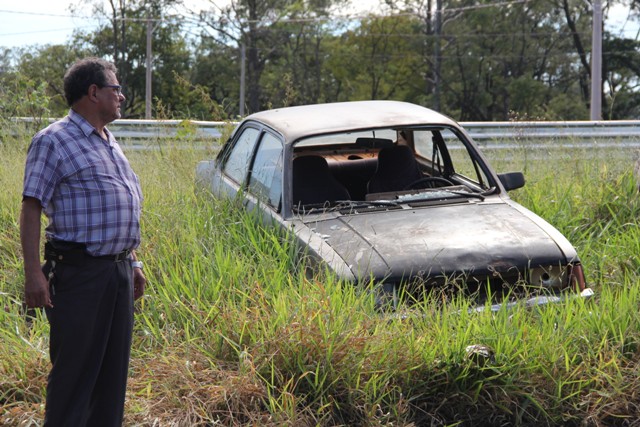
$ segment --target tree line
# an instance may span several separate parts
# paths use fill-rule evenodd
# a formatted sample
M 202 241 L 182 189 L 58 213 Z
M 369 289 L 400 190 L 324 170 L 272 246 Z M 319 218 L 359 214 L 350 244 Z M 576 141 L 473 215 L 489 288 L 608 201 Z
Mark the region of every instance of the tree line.
M 188 10 L 180 0 L 80 0 L 70 11 L 88 10 L 103 23 L 92 31 L 77 30 L 65 45 L 44 44 L 25 48 L 0 50 L 0 116 L 43 115 L 60 116 L 66 113 L 62 92 L 62 76 L 66 68 L 80 56 L 95 55 L 115 61 L 127 99 L 122 112 L 125 118 L 144 118 L 147 36 L 151 35 L 153 62 L 153 116 L 157 118 L 184 118 L 204 120 L 223 120 L 269 108 L 315 103 L 369 99 L 397 99 L 424 105 L 464 121 L 492 121 L 516 119 L 578 120 L 589 119 L 592 4 L 583 0 L 383 0 L 371 13 L 345 14 L 358 0 L 212 0 L 201 10 Z M 640 117 L 640 41 L 605 31 L 603 39 L 602 107 L 604 119 L 636 119 Z M 639 18 L 640 0 L 612 0 L 604 3 L 605 21 L 610 8 L 622 1 L 629 6 L 634 20 Z

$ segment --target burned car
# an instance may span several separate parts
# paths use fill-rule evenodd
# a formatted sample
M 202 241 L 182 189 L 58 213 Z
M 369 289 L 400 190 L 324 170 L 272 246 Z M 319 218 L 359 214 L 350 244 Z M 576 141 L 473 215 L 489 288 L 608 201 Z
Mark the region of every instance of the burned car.
M 476 145 L 461 126 L 451 119 L 424 107 L 397 101 L 359 101 L 281 108 L 252 114 L 241 122 L 214 160 L 201 162 L 197 166 L 197 183 L 211 191 L 215 197 L 229 198 L 242 197 L 246 209 L 257 211 L 263 221 L 293 233 L 301 250 L 317 266 L 328 268 L 341 279 L 356 283 L 371 284 L 393 295 L 404 289 L 454 288 L 479 298 L 481 304 L 490 295 L 495 307 L 523 299 L 531 303 L 542 303 L 572 297 L 591 296 L 576 250 L 560 232 L 541 218 L 512 200 L 506 192 L 524 186 L 524 175 L 518 172 L 496 174 Z

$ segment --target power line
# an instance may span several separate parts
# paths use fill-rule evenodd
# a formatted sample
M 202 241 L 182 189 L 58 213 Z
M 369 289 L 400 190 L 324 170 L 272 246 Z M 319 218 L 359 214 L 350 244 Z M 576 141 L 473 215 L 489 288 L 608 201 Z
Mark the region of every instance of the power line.
M 51 29 L 47 30 L 39 30 L 22 32 L 10 33 L 0 33 L 0 37 L 5 37 L 25 35 L 36 34 L 46 33 L 63 32 L 61 31 L 67 32 L 71 30 L 75 30 L 89 28 L 93 28 L 93 26 L 83 26 L 77 27 L 70 28 Z
M 5 13 L 35 16 L 51 17 L 64 18 L 68 19 L 69 18 L 85 20 L 92 21 L 101 21 L 105 20 L 109 21 L 112 19 L 107 17 L 81 15 L 65 14 L 44 13 L 38 12 L 30 12 L 10 10 L 0 9 L 0 13 Z M 146 22 L 149 20 L 146 18 L 139 18 L 127 17 L 123 18 L 119 17 L 115 19 L 118 21 L 131 21 Z M 164 18 L 151 18 L 151 21 L 168 21 L 168 19 Z M 170 18 L 174 16 L 170 16 Z
M 50 13 L 34 12 L 28 11 L 30 12 L 13 10 L 0 9 L 0 13 L 19 14 L 23 15 L 51 17 L 68 18 L 94 19 L 86 16 L 74 15 L 68 15 Z
M 322 22 L 340 20 L 348 21 L 375 18 L 415 16 L 420 14 L 413 12 L 406 12 L 402 13 L 389 15 L 377 14 L 364 14 L 342 15 L 323 16 L 300 18 L 277 19 L 277 22 L 288 23 Z M 448 8 L 442 12 L 459 12 L 489 8 L 528 3 L 531 0 L 512 0 L 488 4 L 483 4 L 454 8 Z M 30 12 L 14 10 L 0 9 L 0 13 L 22 14 L 27 15 L 66 18 L 72 18 L 90 20 L 98 20 L 106 18 L 99 18 L 82 15 L 46 13 L 40 12 Z M 147 22 L 147 18 L 129 18 L 118 18 L 118 20 L 142 21 Z M 272 22 L 261 20 L 246 20 L 242 23 L 261 23 L 268 24 Z M 169 20 L 165 18 L 150 18 L 154 21 L 158 21 Z M 168 17 L 185 17 L 179 14 Z
M 319 17 L 284 19 L 276 21 L 280 23 L 297 23 L 322 22 L 340 20 L 350 20 L 378 18 L 400 17 L 404 16 L 409 17 L 418 15 L 415 12 L 390 15 L 347 15 L 327 17 Z M 556 32 L 514 33 L 484 33 L 450 34 L 442 35 L 448 39 L 481 38 L 530 36 L 528 37 L 567 37 L 572 33 L 561 33 Z M 36 12 L 29 12 L 16 10 L 0 9 L 0 13 L 62 18 L 70 18 L 88 21 L 97 21 L 96 26 L 112 20 L 107 17 L 94 17 L 85 15 Z M 531 0 L 515 0 L 513 1 L 506 1 L 489 4 L 483 4 L 447 9 L 442 12 L 461 12 L 496 7 L 509 6 L 527 3 Z M 383 36 L 392 37 L 417 38 L 433 37 L 433 35 L 428 35 L 412 33 L 368 33 L 366 37 L 378 37 Z M 69 28 L 27 31 L 8 33 L 0 33 L 0 37 L 5 37 L 58 32 L 71 30 Z M 175 22 L 176 18 L 186 24 L 188 16 L 183 14 L 173 14 L 160 18 L 152 18 L 152 22 Z M 139 22 L 148 22 L 148 18 L 123 18 L 126 21 Z M 261 20 L 254 21 L 243 21 L 243 23 L 265 23 Z M 72 29 L 92 28 L 92 26 L 77 26 Z M 592 34 L 589 32 L 580 32 L 581 37 Z M 278 31 L 282 29 L 272 27 L 271 30 Z M 634 30 L 625 29 L 626 33 Z M 122 21 L 122 18 L 117 18 L 116 21 Z
M 330 21 L 354 21 L 377 18 L 411 17 L 420 15 L 416 12 L 404 12 L 390 15 L 377 14 L 334 15 L 330 16 L 299 18 L 276 19 L 275 22 L 282 23 L 320 23 Z M 0 13 L 18 14 L 22 15 L 78 19 L 90 21 L 111 21 L 112 19 L 108 17 L 100 17 L 72 14 L 62 14 L 38 12 L 30 12 L 15 10 L 0 9 Z M 514 0 L 485 4 L 480 4 L 454 8 L 443 9 L 442 13 L 453 13 L 490 8 L 523 4 L 527 3 L 532 0 Z M 186 15 L 177 13 L 158 18 L 150 18 L 154 22 L 170 22 L 176 18 L 181 19 L 186 23 Z M 149 18 L 119 17 L 115 21 L 148 22 Z M 243 20 L 243 24 L 255 23 L 260 24 L 273 24 L 274 22 L 267 22 L 263 20 Z M 481 34 L 470 34 L 469 37 L 484 36 Z M 592 34 L 589 32 L 582 32 L 581 35 L 587 35 Z M 634 30 L 623 29 L 624 32 L 633 32 Z M 18 33 L 21 34 L 30 34 L 31 32 Z M 536 34 L 547 35 L 544 33 L 538 33 Z M 37 30 L 32 33 L 38 33 Z

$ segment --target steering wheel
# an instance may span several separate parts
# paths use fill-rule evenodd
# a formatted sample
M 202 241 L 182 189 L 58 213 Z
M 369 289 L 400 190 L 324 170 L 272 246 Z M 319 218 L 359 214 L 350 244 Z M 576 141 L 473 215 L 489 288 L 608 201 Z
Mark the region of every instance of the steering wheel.
M 414 181 L 409 184 L 402 190 L 406 190 L 422 188 L 436 188 L 444 186 L 450 186 L 455 185 L 451 181 L 443 177 L 438 177 L 435 176 L 431 177 L 424 177 Z

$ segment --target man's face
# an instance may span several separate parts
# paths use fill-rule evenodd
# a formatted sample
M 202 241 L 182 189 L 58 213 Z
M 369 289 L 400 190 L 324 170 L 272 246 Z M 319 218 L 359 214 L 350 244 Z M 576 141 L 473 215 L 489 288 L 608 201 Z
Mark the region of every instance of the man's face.
M 106 85 L 98 89 L 97 94 L 99 101 L 98 106 L 101 118 L 102 118 L 105 124 L 113 121 L 121 117 L 121 112 L 120 107 L 125 98 L 120 89 L 120 86 L 114 73 L 110 71 L 106 71 Z

